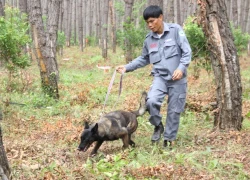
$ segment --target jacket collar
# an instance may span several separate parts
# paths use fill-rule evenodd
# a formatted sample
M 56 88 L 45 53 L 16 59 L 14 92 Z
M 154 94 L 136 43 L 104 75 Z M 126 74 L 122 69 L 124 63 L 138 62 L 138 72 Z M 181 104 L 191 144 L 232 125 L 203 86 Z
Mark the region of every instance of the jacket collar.
M 165 35 L 165 32 L 169 32 L 169 25 L 167 23 L 163 22 L 164 27 L 163 32 Z M 154 38 L 158 38 L 158 37 L 157 33 L 151 31 L 151 36 L 156 37 Z

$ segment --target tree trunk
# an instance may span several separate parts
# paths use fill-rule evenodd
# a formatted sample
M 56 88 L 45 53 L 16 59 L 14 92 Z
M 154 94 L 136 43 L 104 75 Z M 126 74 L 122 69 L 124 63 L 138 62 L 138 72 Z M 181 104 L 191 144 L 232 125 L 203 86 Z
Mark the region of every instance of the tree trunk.
M 63 17 L 64 13 L 63 4 L 63 0 L 62 0 L 60 4 L 59 20 L 58 27 L 58 29 L 61 33 L 63 30 Z
M 87 8 L 87 2 L 86 1 L 88 0 L 83 0 L 83 41 L 84 39 L 83 43 L 83 47 L 85 48 L 87 43 L 86 32 L 87 25 L 86 20 L 86 16 L 87 12 L 86 14 Z
M 78 16 L 78 20 L 79 34 L 79 43 L 81 52 L 83 52 L 83 27 L 82 12 L 82 2 L 83 4 L 82 0 L 78 0 L 79 2 L 79 7 L 78 14 L 79 12 Z
M 179 24 L 181 23 L 181 18 L 180 15 L 181 17 L 180 10 L 180 1 L 178 0 L 176 0 L 176 21 L 175 22 Z
M 11 171 L 9 165 L 8 161 L 4 147 L 2 137 L 2 130 L 0 125 L 0 176 L 2 180 L 8 180 L 8 179 L 10 176 Z
M 41 0 L 42 14 L 42 15 L 46 17 L 47 19 L 48 15 L 48 0 L 43 0 L 42 2 Z
M 239 23 L 238 25 L 238 2 L 235 0 L 233 0 L 232 8 L 233 16 L 232 14 L 233 18 L 232 16 L 233 20 L 232 18 L 233 21 L 234 27 L 238 27 Z
M 4 7 L 5 5 L 3 1 L 4 0 L 0 0 L 0 16 L 4 16 L 5 15 L 4 11 Z
M 133 6 L 134 0 L 124 0 L 125 4 L 125 12 L 124 19 L 125 17 L 124 23 L 128 24 L 131 23 L 132 12 L 132 8 Z M 129 39 L 125 39 L 125 59 L 127 63 L 131 61 L 132 61 L 133 57 L 132 56 L 132 46 L 130 42 L 129 43 Z M 126 31 L 126 28 L 123 29 Z
M 240 130 L 242 126 L 242 91 L 240 71 L 240 67 L 238 58 L 236 48 L 233 41 L 233 36 L 230 27 L 229 21 L 227 16 L 226 9 L 225 0 L 199 0 L 200 10 L 200 22 L 208 41 L 208 47 L 210 51 L 213 70 L 214 71 L 216 86 L 217 84 L 217 108 L 215 112 L 214 126 L 214 130 L 218 129 L 223 130 Z
M 19 0 L 19 8 L 21 13 L 23 13 L 28 14 L 27 5 L 27 0 Z M 0 1 L 1 1 L 2 0 L 0 0 Z
M 174 0 L 168 0 L 167 9 L 167 17 L 166 17 L 168 22 L 173 23 L 174 21 Z
M 111 30 L 112 34 L 111 32 L 112 43 L 112 47 L 113 53 L 116 53 L 116 26 L 115 21 L 116 23 L 115 17 L 115 13 L 114 9 L 113 0 L 110 0 L 110 14 L 111 20 L 112 32 Z
M 163 0 L 148 0 L 148 6 L 151 5 L 156 5 L 162 8 L 163 10 Z
M 86 0 L 86 14 L 85 12 L 86 16 L 86 37 L 90 36 L 91 34 L 90 35 L 91 27 L 91 1 L 90 0 Z
M 245 14 L 243 26 L 242 28 L 243 32 L 247 32 L 247 24 L 249 23 L 250 19 L 250 15 L 249 11 L 250 7 L 250 0 L 247 0 L 246 3 L 245 10 Z
M 77 30 L 76 32 L 77 26 L 77 16 L 76 15 L 77 11 L 76 6 L 77 8 L 76 3 L 77 0 L 74 0 L 73 5 L 74 8 L 72 8 L 73 10 L 73 19 L 72 20 L 74 23 L 73 30 L 74 28 L 74 45 L 78 44 L 77 43 Z
M 108 41 L 107 37 L 108 31 L 108 20 L 109 4 L 109 0 L 104 0 L 103 3 L 104 3 L 103 10 L 102 27 L 102 57 L 105 59 L 107 59 L 108 55 L 108 44 L 107 40 Z
M 59 76 L 58 67 L 56 59 L 56 45 L 58 25 L 60 0 L 49 0 L 48 18 L 47 23 L 47 32 L 45 33 L 44 27 L 42 19 L 41 4 L 40 0 L 29 0 L 30 6 L 30 20 L 33 40 L 35 48 L 35 51 L 39 66 L 42 84 L 42 87 L 45 93 L 51 96 L 56 99 L 60 98 L 59 97 L 58 88 L 58 84 L 57 84 Z
M 96 34 L 98 42 L 99 48 L 100 46 L 101 32 L 101 15 L 100 11 L 101 13 L 100 8 L 101 8 L 100 5 L 100 0 L 97 0 L 96 7 L 96 13 L 97 11 L 96 20 Z
M 70 47 L 71 43 L 71 38 L 72 26 L 71 28 L 72 22 L 72 0 L 71 1 L 67 1 L 68 6 L 67 13 L 68 20 L 67 27 L 67 32 L 66 43 L 67 47 Z

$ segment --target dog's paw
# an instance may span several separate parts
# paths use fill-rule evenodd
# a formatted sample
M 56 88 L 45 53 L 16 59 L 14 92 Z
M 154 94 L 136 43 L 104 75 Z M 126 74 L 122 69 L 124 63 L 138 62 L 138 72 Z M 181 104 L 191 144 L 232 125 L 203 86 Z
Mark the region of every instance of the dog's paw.
M 91 157 L 91 158 L 96 156 L 97 154 L 97 152 L 90 152 L 92 153 L 88 156 L 90 157 Z

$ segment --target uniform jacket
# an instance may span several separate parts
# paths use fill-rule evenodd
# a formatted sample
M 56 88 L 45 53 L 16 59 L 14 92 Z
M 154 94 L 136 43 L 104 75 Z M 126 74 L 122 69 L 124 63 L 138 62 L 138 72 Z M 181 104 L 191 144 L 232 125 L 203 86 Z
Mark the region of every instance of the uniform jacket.
M 149 64 L 153 64 L 152 73 L 153 76 L 160 76 L 166 80 L 170 83 L 186 83 L 187 79 L 186 78 L 187 74 L 186 70 L 191 60 L 191 53 L 192 55 L 191 49 L 189 43 L 181 26 L 177 24 L 165 23 L 164 21 L 164 30 L 163 35 L 159 38 L 157 34 L 153 32 L 148 33 L 145 39 L 141 56 L 138 57 L 125 66 L 127 72 L 133 71 L 137 69 L 145 66 Z M 180 69 L 183 73 L 182 79 L 175 81 L 172 80 L 172 74 L 176 69 Z

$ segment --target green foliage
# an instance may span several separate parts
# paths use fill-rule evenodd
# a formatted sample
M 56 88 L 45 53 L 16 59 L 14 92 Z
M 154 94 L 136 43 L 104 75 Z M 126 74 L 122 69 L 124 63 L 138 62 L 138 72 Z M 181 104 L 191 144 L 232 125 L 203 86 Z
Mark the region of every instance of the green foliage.
M 66 41 L 66 37 L 63 31 L 58 31 L 57 38 L 57 48 L 63 48 L 63 46 L 64 46 Z
M 185 24 L 184 30 L 187 38 L 190 44 L 192 51 L 192 55 L 193 59 L 200 58 L 200 57 L 207 58 L 208 54 L 208 52 L 206 46 L 206 39 L 203 32 L 201 27 L 199 26 L 195 20 L 196 17 L 193 17 L 191 16 L 186 19 Z
M 138 56 L 141 52 L 142 44 L 148 31 L 147 32 L 145 22 L 142 17 L 139 23 L 139 27 L 135 26 L 134 22 L 128 23 L 123 23 L 124 31 L 120 30 L 117 31 L 117 37 L 118 43 L 122 48 L 124 51 L 128 50 L 128 48 L 132 47 L 132 52 L 133 56 Z M 130 44 L 127 46 L 125 46 L 124 41 L 125 43 L 125 38 Z
M 98 62 L 104 58 L 100 55 L 94 55 L 96 56 L 92 56 L 90 59 L 88 63 L 91 64 L 97 63 Z
M 205 37 L 201 27 L 198 25 L 196 21 L 195 22 L 196 17 L 191 17 L 191 16 L 186 19 L 185 24 L 184 30 L 193 52 L 192 57 L 194 58 L 192 59 L 201 58 L 207 59 L 208 53 L 209 55 L 206 45 L 206 37 Z M 241 29 L 239 28 L 235 28 L 232 23 L 230 24 L 234 39 L 234 43 L 236 47 L 237 51 L 239 55 L 242 54 L 243 51 L 247 49 L 248 43 L 248 42 L 250 39 L 250 35 L 246 33 L 243 33 Z
M 23 69 L 31 64 L 28 57 L 25 53 L 24 55 L 23 47 L 25 47 L 28 42 L 32 41 L 27 33 L 29 27 L 27 21 L 26 22 L 27 16 L 23 13 L 20 17 L 20 13 L 18 9 L 14 8 L 8 8 L 8 6 L 5 10 L 6 15 L 4 19 L 4 17 L 0 17 L 0 30 L 1 28 L 0 35 L 0 60 L 4 65 L 10 72 L 14 72 L 19 68 Z
M 239 27 L 237 28 L 234 27 L 232 23 L 231 24 L 231 28 L 234 38 L 234 43 L 236 47 L 238 55 L 241 55 L 245 49 L 246 51 L 248 46 L 248 42 L 250 39 L 250 35 L 246 33 L 243 33 L 241 29 Z
M 195 78 L 199 78 L 200 74 L 200 69 L 202 68 L 206 69 L 206 70 L 209 74 L 211 70 L 211 64 L 208 57 L 209 53 L 206 46 L 206 38 L 201 27 L 199 26 L 195 20 L 196 20 L 196 17 L 191 16 L 186 19 L 184 29 L 186 35 L 191 47 L 192 51 L 192 58 L 194 61 L 194 67 L 193 65 L 194 71 L 194 76 Z
M 119 180 L 122 176 L 122 172 L 121 174 L 122 168 L 128 163 L 123 159 L 122 159 L 120 154 L 113 156 L 111 161 L 109 161 L 106 159 L 101 159 L 100 161 L 96 162 L 95 167 L 93 170 L 92 167 L 95 164 L 92 164 L 92 161 L 87 161 L 86 165 L 85 166 L 86 168 L 90 168 L 88 169 L 94 172 L 92 173 L 99 172 L 103 179 L 103 176 L 105 176 L 108 178 L 115 179 Z
M 45 94 L 44 95 L 38 94 L 40 95 L 32 95 L 30 98 L 29 102 L 26 103 L 31 105 L 31 106 L 40 108 L 43 107 L 51 106 L 55 104 L 55 100 L 51 97 L 50 96 Z
M 86 39 L 86 45 L 91 46 L 96 46 L 97 43 L 98 45 L 98 39 L 94 36 L 87 36 Z
M 119 2 L 120 1 L 115 1 L 114 5 L 116 12 L 117 15 L 121 17 L 124 16 L 125 12 L 124 11 L 124 2 L 123 1 Z

